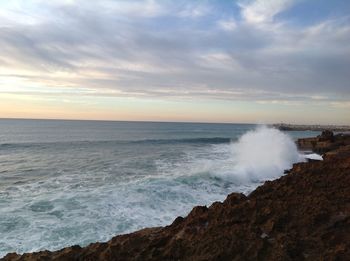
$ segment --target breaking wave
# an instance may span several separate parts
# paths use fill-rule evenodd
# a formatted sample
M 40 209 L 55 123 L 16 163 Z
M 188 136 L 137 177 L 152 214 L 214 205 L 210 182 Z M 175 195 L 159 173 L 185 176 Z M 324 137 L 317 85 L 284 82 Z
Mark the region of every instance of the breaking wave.
M 241 183 L 256 182 L 273 179 L 282 175 L 286 169 L 290 169 L 294 163 L 304 161 L 304 157 L 299 153 L 296 145 L 292 138 L 286 134 L 276 129 L 263 126 L 248 132 L 241 136 L 238 141 L 231 144 L 231 160 L 232 168 L 230 173 L 225 173 L 225 178 L 230 178 L 240 182 Z
M 69 141 L 45 143 L 44 142 L 15 144 L 9 143 L 0 145 L 3 163 L 0 190 L 0 239 L 0 257 L 9 252 L 28 252 L 46 249 L 56 250 L 69 245 L 79 244 L 83 246 L 96 241 L 105 241 L 117 234 L 127 233 L 141 228 L 166 225 L 179 215 L 185 215 L 196 205 L 210 205 L 213 201 L 223 200 L 231 192 L 249 193 L 264 181 L 279 177 L 296 162 L 304 160 L 299 154 L 292 138 L 278 130 L 265 127 L 261 127 L 247 132 L 240 137 L 241 132 L 231 133 L 231 138 L 207 137 L 184 138 L 180 136 L 170 136 L 165 139 L 148 139 L 117 141 Z

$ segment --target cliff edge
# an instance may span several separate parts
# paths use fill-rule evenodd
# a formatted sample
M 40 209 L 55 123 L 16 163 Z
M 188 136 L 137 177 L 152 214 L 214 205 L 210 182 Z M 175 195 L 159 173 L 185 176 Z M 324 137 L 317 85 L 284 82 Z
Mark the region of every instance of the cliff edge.
M 350 145 L 350 134 L 345 134 L 341 133 L 334 135 L 335 134 L 331 131 L 326 130 L 322 132 L 320 136 L 309 138 L 298 139 L 297 144 L 299 149 L 304 150 L 309 150 L 322 154 Z

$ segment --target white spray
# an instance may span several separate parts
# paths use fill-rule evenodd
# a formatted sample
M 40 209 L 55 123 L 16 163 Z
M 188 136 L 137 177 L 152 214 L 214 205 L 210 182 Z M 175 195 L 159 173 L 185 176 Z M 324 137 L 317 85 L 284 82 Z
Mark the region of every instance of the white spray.
M 235 159 L 234 174 L 239 176 L 242 180 L 251 181 L 259 181 L 272 179 L 281 176 L 284 170 L 292 168 L 293 163 L 299 162 L 304 160 L 302 156 L 300 155 L 294 142 L 290 136 L 276 129 L 264 127 L 259 127 L 258 129 L 248 132 L 242 136 L 237 143 L 232 144 L 232 148 L 233 158 Z

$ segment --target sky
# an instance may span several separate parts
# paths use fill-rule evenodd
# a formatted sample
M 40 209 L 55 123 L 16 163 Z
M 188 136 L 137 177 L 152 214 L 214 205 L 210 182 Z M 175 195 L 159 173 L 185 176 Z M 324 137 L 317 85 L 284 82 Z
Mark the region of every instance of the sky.
M 155 0 L 105 0 L 97 1 L 75 0 L 0 0 L 0 118 L 34 118 L 165 121 L 265 123 L 281 122 L 305 124 L 350 124 L 350 1 L 342 0 Z

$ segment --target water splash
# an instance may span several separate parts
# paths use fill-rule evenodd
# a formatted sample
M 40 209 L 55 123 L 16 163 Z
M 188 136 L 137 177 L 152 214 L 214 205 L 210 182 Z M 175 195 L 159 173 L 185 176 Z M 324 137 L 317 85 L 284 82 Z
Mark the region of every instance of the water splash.
M 292 168 L 293 163 L 303 161 L 304 159 L 298 151 L 296 145 L 290 136 L 276 129 L 263 126 L 244 134 L 236 143 L 232 144 L 232 152 L 235 163 L 234 170 L 235 175 L 239 176 L 244 181 L 257 181 L 273 179 L 282 175 L 284 170 Z

